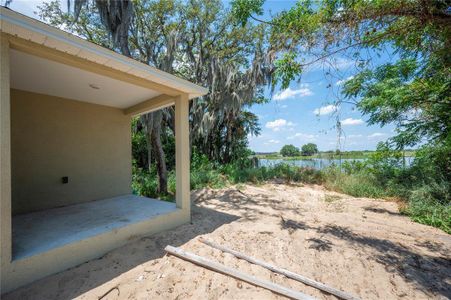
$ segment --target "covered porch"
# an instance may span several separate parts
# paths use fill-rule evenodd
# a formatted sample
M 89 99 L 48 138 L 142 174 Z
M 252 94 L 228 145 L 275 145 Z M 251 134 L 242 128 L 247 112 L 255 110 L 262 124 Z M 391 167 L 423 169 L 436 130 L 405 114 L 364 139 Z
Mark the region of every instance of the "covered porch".
M 189 100 L 207 93 L 206 89 L 121 55 L 9 10 L 0 7 L 1 42 L 0 47 L 0 143 L 1 188 L 0 199 L 1 227 L 0 234 L 1 294 L 25 284 L 100 256 L 134 238 L 159 232 L 190 222 L 189 163 Z M 176 202 L 172 203 L 133 195 L 131 187 L 132 174 L 131 127 L 132 117 L 164 108 L 174 105 L 175 117 Z

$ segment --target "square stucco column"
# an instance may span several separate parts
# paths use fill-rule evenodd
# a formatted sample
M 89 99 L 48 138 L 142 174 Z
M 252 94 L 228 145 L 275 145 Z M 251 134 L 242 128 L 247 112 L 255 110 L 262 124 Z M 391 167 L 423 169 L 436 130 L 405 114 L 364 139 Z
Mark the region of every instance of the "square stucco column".
M 0 36 L 0 260 L 1 264 L 0 277 L 3 283 L 4 279 L 5 271 L 9 266 L 11 259 L 12 242 L 11 237 L 11 169 L 10 131 L 10 71 L 9 48 L 9 40 L 4 36 Z
M 175 135 L 176 157 L 176 205 L 189 215 L 190 213 L 191 206 L 190 199 L 190 160 L 189 137 L 189 102 L 188 95 L 183 94 L 175 98 Z

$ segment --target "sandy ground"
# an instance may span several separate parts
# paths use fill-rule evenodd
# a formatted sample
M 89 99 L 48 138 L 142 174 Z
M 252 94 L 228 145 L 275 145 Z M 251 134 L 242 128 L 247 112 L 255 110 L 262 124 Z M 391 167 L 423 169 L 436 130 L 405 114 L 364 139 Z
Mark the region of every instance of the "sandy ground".
M 254 275 L 306 293 L 319 299 L 335 299 L 335 297 L 236 258 L 201 243 L 196 239 L 201 236 L 252 256 L 354 294 L 364 299 L 451 299 L 451 236 L 437 229 L 412 222 L 406 217 L 399 215 L 396 203 L 351 197 L 327 191 L 318 186 L 295 186 L 274 183 L 261 186 L 242 186 L 220 190 L 202 190 L 192 193 L 194 203 L 192 223 L 151 237 L 141 238 L 111 252 L 102 257 L 61 273 L 43 279 L 7 295 L 3 299 L 97 299 L 107 293 L 103 299 L 285 299 L 269 291 L 203 268 L 164 253 L 163 249 L 167 245 L 179 246 L 186 250 Z

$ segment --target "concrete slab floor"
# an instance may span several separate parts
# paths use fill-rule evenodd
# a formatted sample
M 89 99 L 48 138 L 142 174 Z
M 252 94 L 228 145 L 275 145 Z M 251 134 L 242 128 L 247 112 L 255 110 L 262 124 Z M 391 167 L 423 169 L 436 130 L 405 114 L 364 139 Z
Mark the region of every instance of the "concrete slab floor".
M 127 195 L 58 208 L 14 216 L 12 224 L 13 238 L 13 260 L 16 260 L 27 257 L 88 238 L 99 234 L 135 223 L 137 223 L 159 215 L 169 213 L 176 210 L 176 204 L 168 202 L 132 195 Z

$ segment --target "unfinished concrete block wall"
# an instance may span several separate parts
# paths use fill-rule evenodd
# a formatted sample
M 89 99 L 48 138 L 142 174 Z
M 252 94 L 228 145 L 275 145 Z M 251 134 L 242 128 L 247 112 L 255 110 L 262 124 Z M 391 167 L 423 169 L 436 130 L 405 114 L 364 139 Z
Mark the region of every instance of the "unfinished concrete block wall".
M 12 214 L 19 214 L 122 195 L 131 193 L 131 141 L 130 118 L 120 109 L 18 90 L 11 89 L 11 126 Z M 68 183 L 63 183 L 64 176 L 68 176 Z

